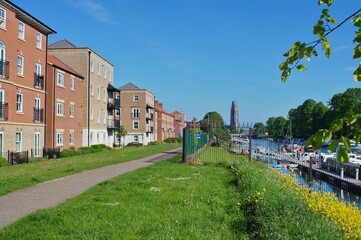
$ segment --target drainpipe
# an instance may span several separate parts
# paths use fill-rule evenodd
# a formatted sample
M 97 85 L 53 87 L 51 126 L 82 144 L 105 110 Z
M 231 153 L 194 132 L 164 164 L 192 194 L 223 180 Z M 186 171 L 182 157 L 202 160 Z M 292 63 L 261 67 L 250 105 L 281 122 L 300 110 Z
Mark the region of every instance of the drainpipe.
M 90 147 L 90 113 L 89 115 L 90 111 L 90 71 L 91 65 L 90 67 L 91 57 L 91 52 L 92 51 L 88 50 L 88 90 L 87 88 L 88 93 L 87 100 L 87 131 L 88 131 L 87 135 L 88 147 Z

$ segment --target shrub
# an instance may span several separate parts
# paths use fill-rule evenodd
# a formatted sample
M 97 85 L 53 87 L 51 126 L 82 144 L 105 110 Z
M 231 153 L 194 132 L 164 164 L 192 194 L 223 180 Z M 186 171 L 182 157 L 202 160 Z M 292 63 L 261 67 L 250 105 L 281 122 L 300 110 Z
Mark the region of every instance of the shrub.
M 137 142 L 131 142 L 127 144 L 128 147 L 133 146 L 140 147 L 138 146 L 143 146 L 141 143 Z
M 182 142 L 182 138 L 178 137 L 179 138 L 168 138 L 164 140 L 164 142 L 169 143 L 181 143 Z
M 159 145 L 163 143 L 160 141 L 151 141 L 153 142 L 149 142 L 148 145 Z
M 7 159 L 6 159 L 2 157 L 0 157 L 0 167 L 7 167 L 8 165 L 8 163 Z

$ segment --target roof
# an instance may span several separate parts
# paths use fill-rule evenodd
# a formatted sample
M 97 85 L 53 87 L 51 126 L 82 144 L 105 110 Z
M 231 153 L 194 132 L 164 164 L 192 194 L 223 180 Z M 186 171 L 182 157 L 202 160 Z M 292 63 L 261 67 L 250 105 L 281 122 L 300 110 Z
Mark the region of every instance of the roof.
M 69 73 L 78 77 L 82 79 L 84 79 L 84 77 L 68 66 L 60 60 L 54 56 L 50 55 L 48 55 L 48 60 L 47 58 L 48 64 L 49 64 L 53 65 L 58 68 Z
M 112 84 L 108 83 L 107 90 L 109 90 L 115 92 L 119 92 L 120 90 L 114 87 Z
M 50 48 L 76 48 L 76 46 L 71 43 L 67 40 L 63 39 L 64 40 L 59 41 L 48 46 Z
M 126 84 L 119 88 L 119 90 L 141 90 L 140 88 L 129 82 L 129 83 Z
M 174 115 L 182 115 L 184 114 L 179 112 L 179 111 L 175 111 L 171 114 Z
M 17 18 L 23 21 L 29 25 L 36 29 L 40 32 L 47 35 L 50 34 L 54 34 L 57 32 L 56 31 L 52 29 L 31 15 L 19 7 L 8 0 L 0 0 L 0 4 L 4 6 L 14 12 Z

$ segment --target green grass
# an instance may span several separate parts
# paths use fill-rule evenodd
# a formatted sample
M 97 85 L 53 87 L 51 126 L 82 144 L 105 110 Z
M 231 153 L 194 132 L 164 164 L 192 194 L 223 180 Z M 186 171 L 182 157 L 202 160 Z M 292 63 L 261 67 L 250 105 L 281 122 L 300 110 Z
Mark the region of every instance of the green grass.
M 31 186 L 41 182 L 66 176 L 86 170 L 93 169 L 104 166 L 138 159 L 150 155 L 162 152 L 180 147 L 182 145 L 172 143 L 174 144 L 165 144 L 152 146 L 138 147 L 132 147 L 121 149 L 114 149 L 107 151 L 71 157 L 48 160 L 41 160 L 27 164 L 23 164 L 0 168 L 0 196 L 16 190 Z
M 235 205 L 239 196 L 231 182 L 234 178 L 231 172 L 221 164 L 209 164 L 201 165 L 181 164 L 179 156 L 171 160 L 161 162 L 146 168 L 139 169 L 102 183 L 78 197 L 74 198 L 55 208 L 39 211 L 11 225 L 0 231 L 0 239 L 153 239 L 244 239 L 242 234 L 232 227 L 238 215 Z

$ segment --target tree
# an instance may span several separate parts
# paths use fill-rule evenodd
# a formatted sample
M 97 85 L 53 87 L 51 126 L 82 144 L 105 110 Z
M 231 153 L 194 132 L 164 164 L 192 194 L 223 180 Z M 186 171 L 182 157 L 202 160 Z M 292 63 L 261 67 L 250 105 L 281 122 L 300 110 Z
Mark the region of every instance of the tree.
M 262 122 L 258 122 L 256 123 L 255 123 L 253 127 L 254 133 L 257 137 L 265 135 L 266 131 L 266 127 Z
M 124 126 L 121 125 L 117 130 L 117 134 L 120 139 L 121 140 L 123 140 L 123 141 L 120 141 L 123 143 L 123 147 L 124 147 L 124 137 L 127 135 L 127 131 L 125 130 Z
M 279 116 L 280 117 L 271 117 L 267 120 L 266 125 L 267 125 L 268 135 L 277 138 L 282 138 L 286 136 L 288 128 L 288 124 L 287 120 L 283 117 Z
M 356 35 L 352 42 L 356 44 L 353 51 L 353 58 L 357 59 L 361 58 L 361 8 L 352 14 L 339 24 L 332 28 L 331 29 L 330 24 L 336 24 L 336 20 L 329 14 L 329 7 L 333 4 L 333 0 L 318 0 L 318 4 L 327 6 L 322 12 L 317 24 L 313 28 L 313 34 L 317 36 L 318 39 L 312 42 L 308 43 L 297 41 L 291 47 L 283 56 L 286 57 L 285 61 L 280 64 L 278 68 L 282 71 L 281 78 L 282 82 L 285 82 L 290 75 L 292 70 L 295 68 L 302 72 L 306 71 L 306 67 L 299 62 L 304 59 L 310 61 L 312 57 L 318 56 L 317 48 L 320 44 L 326 57 L 329 58 L 331 54 L 331 46 L 328 37 L 331 33 L 351 19 L 356 29 Z M 321 129 L 319 130 L 307 140 L 307 144 L 311 144 L 314 149 L 318 149 L 322 147 L 322 143 L 330 141 L 334 134 L 339 135 L 338 139 L 334 140 L 329 147 L 329 150 L 333 151 L 337 148 L 339 149 L 337 157 L 340 162 L 348 162 L 349 158 L 347 153 L 350 149 L 350 140 L 343 130 L 346 128 L 353 129 L 353 137 L 358 143 L 361 139 L 361 128 L 356 126 L 360 121 L 361 115 L 358 113 L 356 114 L 339 118 L 332 122 L 328 129 Z M 361 61 L 359 65 L 353 73 L 355 81 L 361 81 Z M 343 145 L 339 145 L 342 141 Z
M 201 130 L 208 133 L 211 133 L 223 139 L 228 139 L 229 135 L 229 131 L 225 128 L 225 124 L 221 115 L 217 112 L 208 112 L 200 122 L 201 126 Z

